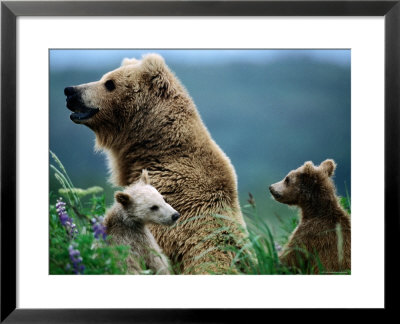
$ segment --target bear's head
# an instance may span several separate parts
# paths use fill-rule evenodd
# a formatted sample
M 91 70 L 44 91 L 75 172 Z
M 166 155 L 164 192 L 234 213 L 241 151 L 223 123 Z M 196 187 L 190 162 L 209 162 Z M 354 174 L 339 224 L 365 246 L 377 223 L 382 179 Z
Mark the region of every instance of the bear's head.
M 314 201 L 320 200 L 334 193 L 335 189 L 331 178 L 336 167 L 336 163 L 331 159 L 327 159 L 318 166 L 314 166 L 312 162 L 306 162 L 299 168 L 288 173 L 288 174 L 284 179 L 279 182 L 273 184 L 268 188 L 276 201 L 290 205 L 307 206 L 312 205 Z
M 175 223 L 181 215 L 165 201 L 160 193 L 151 185 L 147 171 L 143 169 L 140 179 L 135 183 L 128 187 L 123 191 L 119 191 L 115 193 L 115 198 L 116 202 L 119 206 L 120 213 L 124 222 L 128 225 L 141 223 L 142 224 L 154 223 L 164 225 L 171 225 Z
M 140 127 L 149 119 L 153 119 L 155 115 L 148 111 L 174 95 L 180 88 L 180 84 L 166 65 L 163 58 L 156 54 L 147 54 L 141 60 L 131 59 L 124 59 L 121 66 L 117 69 L 107 73 L 98 81 L 65 88 L 66 102 L 67 108 L 72 111 L 70 117 L 73 122 L 86 125 L 97 133 L 106 134 L 105 136 L 113 136 L 116 132 L 121 131 L 125 128 Z

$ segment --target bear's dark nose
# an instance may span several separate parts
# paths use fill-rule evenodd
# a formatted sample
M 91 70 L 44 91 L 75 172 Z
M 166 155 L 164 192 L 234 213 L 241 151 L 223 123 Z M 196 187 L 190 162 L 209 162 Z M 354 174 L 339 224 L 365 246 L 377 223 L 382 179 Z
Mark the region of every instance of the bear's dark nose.
M 74 87 L 66 87 L 64 90 L 64 94 L 67 96 L 71 96 L 76 93 L 76 91 Z
M 175 221 L 180 217 L 180 215 L 177 211 L 176 213 L 172 215 L 172 220 Z
M 270 187 L 269 185 L 269 190 L 272 195 L 276 198 L 279 198 L 277 199 L 281 198 L 281 195 L 273 189 L 272 184 Z

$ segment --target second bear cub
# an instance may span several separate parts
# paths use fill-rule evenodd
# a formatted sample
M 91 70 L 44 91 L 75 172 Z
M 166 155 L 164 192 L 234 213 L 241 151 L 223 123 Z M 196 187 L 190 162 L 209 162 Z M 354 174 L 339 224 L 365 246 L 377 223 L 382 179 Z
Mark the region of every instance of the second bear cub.
M 161 250 L 147 226 L 147 224 L 151 223 L 163 225 L 171 225 L 175 223 L 179 217 L 179 213 L 168 204 L 165 201 L 161 195 L 150 183 L 147 171 L 143 170 L 139 181 L 128 187 L 122 192 L 116 192 L 115 197 L 116 202 L 108 211 L 105 218 L 104 223 L 106 227 L 107 234 L 111 236 L 111 240 L 112 244 L 123 245 L 129 245 L 131 249 L 127 262 L 129 273 L 140 273 L 141 268 L 140 264 L 143 260 L 146 266 L 156 274 L 169 274 L 168 260 Z
M 280 254 L 280 261 L 285 265 L 295 268 L 307 268 L 307 271 L 315 273 L 320 271 L 331 272 L 350 270 L 351 266 L 351 232 L 350 217 L 339 203 L 334 184 L 331 178 L 337 165 L 333 160 L 327 159 L 317 167 L 309 161 L 297 169 L 292 171 L 281 181 L 274 184 L 269 187 L 271 193 L 275 200 L 284 204 L 300 206 L 301 210 L 301 216 L 299 224 L 292 234 L 287 245 Z

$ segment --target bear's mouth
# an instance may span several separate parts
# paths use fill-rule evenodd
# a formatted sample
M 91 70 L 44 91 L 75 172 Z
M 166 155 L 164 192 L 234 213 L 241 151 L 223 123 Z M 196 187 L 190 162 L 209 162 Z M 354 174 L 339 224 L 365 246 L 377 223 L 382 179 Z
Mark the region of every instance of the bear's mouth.
M 269 188 L 270 192 L 274 198 L 278 200 L 278 198 L 279 200 L 282 196 L 271 187 Z
M 72 111 L 72 115 L 71 113 L 70 118 L 73 122 L 77 123 L 81 123 L 84 122 L 88 120 L 92 117 L 99 112 L 99 108 L 96 108 L 88 107 L 79 100 L 76 100 L 75 96 L 68 96 L 66 100 L 67 104 L 66 105 L 68 109 Z
M 92 117 L 99 112 L 99 109 L 97 108 L 92 108 L 88 107 L 84 106 L 86 107 L 80 107 L 79 111 L 76 111 L 71 114 L 70 117 L 71 120 L 76 123 L 80 123 L 86 121 Z

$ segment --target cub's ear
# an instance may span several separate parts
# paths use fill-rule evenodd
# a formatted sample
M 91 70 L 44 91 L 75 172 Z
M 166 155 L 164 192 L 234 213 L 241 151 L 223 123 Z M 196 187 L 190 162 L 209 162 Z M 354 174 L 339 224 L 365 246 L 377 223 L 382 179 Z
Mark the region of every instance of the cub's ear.
M 320 166 L 320 169 L 324 172 L 330 177 L 333 175 L 336 168 L 336 164 L 334 160 L 330 159 L 326 159 L 328 160 L 323 161 Z
M 304 173 L 310 174 L 314 170 L 314 166 L 313 162 L 309 161 L 305 162 L 303 166 L 304 166 Z
M 140 61 L 134 58 L 130 59 L 128 58 L 124 58 L 121 64 L 121 66 L 133 65 L 138 63 Z
M 131 197 L 127 194 L 123 192 L 119 191 L 115 193 L 115 197 L 116 201 L 122 205 L 123 207 L 127 207 L 132 201 Z
M 145 184 L 150 184 L 150 179 L 148 173 L 149 172 L 145 169 L 143 169 L 142 172 L 141 176 L 139 181 L 143 182 Z
M 144 75 L 148 82 L 150 82 L 153 90 L 157 96 L 164 97 L 169 97 L 174 93 L 174 89 L 171 83 L 171 77 L 167 67 L 164 60 L 160 55 L 156 54 L 149 54 L 143 57 L 142 63 L 144 71 Z

